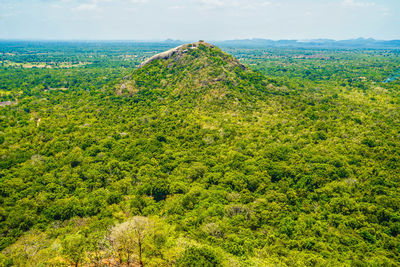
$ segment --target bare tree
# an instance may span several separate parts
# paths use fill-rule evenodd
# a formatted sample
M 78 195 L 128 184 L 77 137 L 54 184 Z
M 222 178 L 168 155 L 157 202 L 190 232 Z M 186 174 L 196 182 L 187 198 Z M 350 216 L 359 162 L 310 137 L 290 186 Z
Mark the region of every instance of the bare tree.
M 146 241 L 151 234 L 152 227 L 150 222 L 148 218 L 140 216 L 135 216 L 127 221 L 117 225 L 112 228 L 109 237 L 110 243 L 113 251 L 117 257 L 120 264 L 126 261 L 128 267 L 135 257 L 141 267 L 145 266 L 144 265 L 143 260 L 143 255 L 144 245 Z

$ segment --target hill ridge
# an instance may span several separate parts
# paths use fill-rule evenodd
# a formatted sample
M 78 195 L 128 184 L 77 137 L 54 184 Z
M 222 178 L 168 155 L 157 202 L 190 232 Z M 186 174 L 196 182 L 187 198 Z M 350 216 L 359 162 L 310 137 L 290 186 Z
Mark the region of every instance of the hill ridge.
M 170 58 L 174 55 L 176 54 L 180 54 L 188 52 L 189 49 L 195 49 L 199 47 L 199 45 L 203 45 L 209 47 L 214 47 L 214 46 L 201 40 L 200 41 L 192 43 L 186 44 L 181 45 L 163 52 L 157 54 L 147 59 L 141 63 L 138 67 L 139 68 L 140 68 L 155 60 L 160 59 L 166 59 Z
M 127 76 L 116 89 L 117 95 L 138 95 L 143 94 L 165 98 L 180 98 L 184 96 L 185 101 L 195 102 L 199 103 L 204 100 L 208 102 L 216 100 L 220 102 L 228 102 L 249 99 L 243 95 L 259 96 L 265 94 L 268 85 L 266 77 L 260 73 L 249 69 L 233 56 L 224 52 L 219 48 L 203 41 L 199 41 L 194 43 L 184 44 L 153 56 L 147 59 L 140 64 L 138 68 L 133 71 L 131 75 Z

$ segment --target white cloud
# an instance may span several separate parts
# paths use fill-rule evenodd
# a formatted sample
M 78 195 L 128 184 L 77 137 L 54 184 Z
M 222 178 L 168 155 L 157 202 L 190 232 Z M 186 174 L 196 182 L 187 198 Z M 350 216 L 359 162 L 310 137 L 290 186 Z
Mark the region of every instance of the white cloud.
M 138 4 L 143 4 L 148 2 L 148 0 L 130 0 L 131 3 Z
M 80 11 L 98 11 L 102 9 L 100 7 L 105 3 L 109 3 L 113 1 L 111 0 L 88 0 L 90 1 L 85 1 L 86 2 L 82 3 L 83 1 L 79 1 L 77 2 L 82 2 L 73 8 L 73 10 Z M 61 0 L 66 3 L 76 1 L 72 0 Z
M 51 7 L 57 8 L 69 6 L 74 11 L 84 11 L 88 12 L 99 11 L 104 11 L 110 8 L 119 9 L 123 8 L 128 9 L 132 6 L 145 4 L 149 2 L 149 0 L 57 0 L 64 5 L 55 5 Z
M 198 3 L 204 8 L 205 8 L 209 9 L 222 7 L 227 6 L 227 3 L 223 1 L 219 0 L 199 0 Z
M 75 10 L 80 11 L 90 11 L 97 10 L 99 8 L 97 4 L 95 3 L 83 3 L 85 4 L 81 4 L 74 8 Z
M 59 9 L 63 8 L 63 6 L 58 4 L 51 4 L 50 7 L 52 8 Z
M 348 7 L 371 7 L 376 5 L 376 3 L 372 2 L 364 2 L 352 0 L 343 0 L 342 3 L 343 6 Z
M 249 0 L 197 0 L 197 3 L 203 8 L 207 9 L 224 8 L 250 9 L 261 8 L 269 7 L 274 6 L 278 6 L 281 4 L 269 1 Z
M 273 5 L 272 4 L 271 2 L 267 1 L 263 2 L 259 4 L 264 7 L 269 6 Z
M 171 6 L 167 9 L 176 10 L 177 10 L 185 8 L 183 5 L 173 5 L 175 6 Z
M 5 14 L 0 14 L 0 20 L 3 19 L 8 18 L 6 17 L 11 17 L 15 15 L 15 13 L 7 13 Z
M 380 10 L 382 11 L 382 15 L 385 16 L 390 16 L 391 15 L 390 10 L 389 8 L 384 7 Z

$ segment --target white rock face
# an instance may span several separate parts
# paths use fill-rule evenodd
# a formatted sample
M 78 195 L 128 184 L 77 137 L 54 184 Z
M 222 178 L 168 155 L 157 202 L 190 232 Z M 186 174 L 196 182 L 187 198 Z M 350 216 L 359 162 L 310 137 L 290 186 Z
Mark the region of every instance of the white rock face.
M 197 49 L 200 44 L 210 47 L 214 47 L 212 45 L 207 43 L 203 41 L 199 41 L 194 43 L 181 45 L 179 46 L 166 51 L 155 55 L 144 61 L 137 67 L 140 68 L 155 60 L 160 59 L 167 59 L 171 57 L 176 54 L 181 54 L 185 53 L 190 49 Z

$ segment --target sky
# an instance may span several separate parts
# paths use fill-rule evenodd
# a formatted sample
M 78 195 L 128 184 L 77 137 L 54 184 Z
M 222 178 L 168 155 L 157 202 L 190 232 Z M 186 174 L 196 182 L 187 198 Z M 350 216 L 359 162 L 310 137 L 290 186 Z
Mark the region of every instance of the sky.
M 226 40 L 251 38 L 280 39 L 308 39 L 327 38 L 339 40 L 363 37 L 385 40 L 400 39 L 400 0 L 0 0 L 0 39 L 69 40 L 164 40 L 168 38 L 183 40 Z

